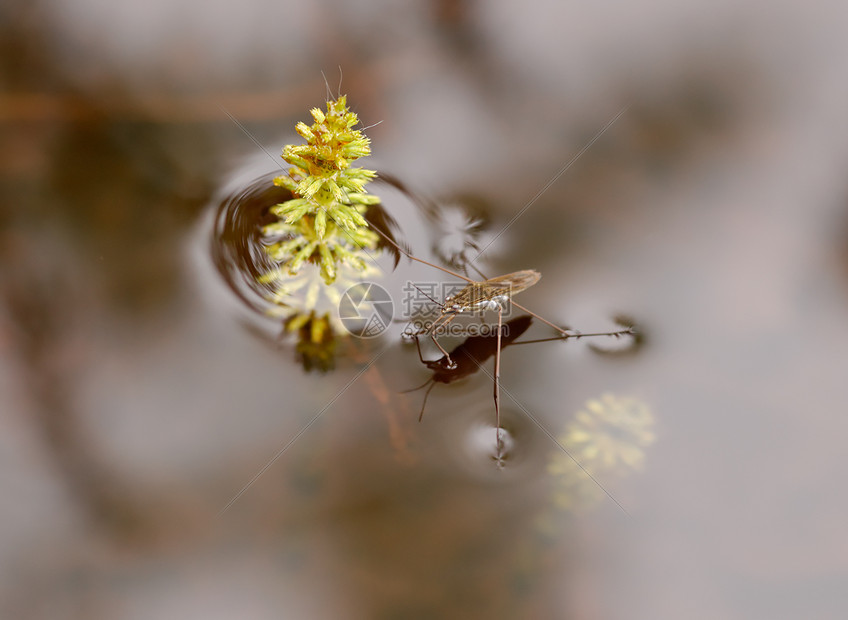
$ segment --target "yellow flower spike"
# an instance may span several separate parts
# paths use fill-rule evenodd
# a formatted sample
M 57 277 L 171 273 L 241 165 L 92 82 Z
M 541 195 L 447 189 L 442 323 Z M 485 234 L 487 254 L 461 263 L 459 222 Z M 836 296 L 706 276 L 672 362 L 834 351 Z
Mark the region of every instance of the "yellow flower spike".
M 303 240 L 298 237 L 287 242 L 272 245 L 266 250 L 270 257 L 276 260 L 284 261 L 288 259 L 297 249 L 303 245 Z
M 335 263 L 332 254 L 326 244 L 322 243 L 318 244 L 320 256 L 320 263 L 322 277 L 327 285 L 331 284 L 335 279 L 336 274 Z
M 289 176 L 280 176 L 282 177 L 277 177 L 273 180 L 274 185 L 282 187 L 292 192 L 296 191 L 297 183 L 294 179 Z
M 298 251 L 287 265 L 289 273 L 293 275 L 298 271 L 300 267 L 314 252 L 316 247 L 323 245 L 316 241 L 313 241 L 306 244 L 302 249 Z
M 304 198 L 309 199 L 313 197 L 322 187 L 324 183 L 323 179 L 310 176 L 308 177 L 298 185 L 298 192 L 302 194 Z
M 261 284 L 271 284 L 276 282 L 280 280 L 281 274 L 280 270 L 276 269 L 265 273 L 260 276 L 256 280 Z
M 333 308 L 337 308 L 343 292 L 366 273 L 377 274 L 370 263 L 370 253 L 378 248 L 379 237 L 370 227 L 364 216 L 369 206 L 379 204 L 379 198 L 367 193 L 366 185 L 376 177 L 376 172 L 352 165 L 360 158 L 370 155 L 370 140 L 355 128 L 359 123 L 357 115 L 348 109 L 346 97 L 341 96 L 334 101 L 327 101 L 326 112 L 316 107 L 310 110 L 311 122 L 298 122 L 294 129 L 306 143 L 284 146 L 281 157 L 290 165 L 286 172 L 274 179 L 274 184 L 290 192 L 291 198 L 270 208 L 270 215 L 278 219 L 262 227 L 263 244 L 268 256 L 275 264 L 257 279 L 268 290 L 266 299 L 274 305 L 267 313 L 283 318 L 286 330 L 298 335 L 297 353 L 305 369 L 331 369 L 336 336 L 346 332 L 340 320 L 327 313 L 327 300 L 333 300 Z M 338 279 L 339 290 L 333 287 Z
M 367 206 L 379 203 L 379 199 L 365 192 L 365 185 L 376 176 L 375 171 L 349 167 L 352 161 L 370 154 L 370 140 L 354 128 L 359 122 L 357 115 L 348 109 L 346 97 L 341 95 L 337 100 L 327 102 L 326 113 L 315 107 L 310 112 L 314 123 L 310 126 L 303 122 L 296 124 L 295 131 L 306 140 L 306 144 L 288 145 L 283 149 L 283 157 L 291 166 L 287 174 L 275 178 L 274 183 L 292 192 L 292 199 L 272 208 L 271 212 L 296 230 L 270 225 L 264 228 L 266 236 L 281 235 L 289 238 L 268 245 L 271 257 L 285 264 L 289 273 L 296 273 L 305 262 L 319 264 L 325 282 L 330 283 L 335 279 L 339 263 L 346 262 L 360 269 L 364 266 L 367 251 L 377 248 L 378 238 L 369 228 L 363 215 Z
M 324 210 L 319 210 L 315 217 L 315 230 L 317 235 L 320 240 L 324 238 L 327 226 L 327 212 Z
M 348 193 L 348 199 L 354 203 L 358 203 L 366 205 L 370 205 L 377 204 L 380 202 L 378 197 L 360 193 Z
M 296 132 L 304 138 L 308 140 L 315 140 L 315 135 L 311 129 L 303 122 L 298 122 L 295 127 Z
M 327 181 L 327 186 L 334 199 L 339 202 L 343 202 L 346 198 L 345 194 L 339 186 L 334 180 L 331 179 Z

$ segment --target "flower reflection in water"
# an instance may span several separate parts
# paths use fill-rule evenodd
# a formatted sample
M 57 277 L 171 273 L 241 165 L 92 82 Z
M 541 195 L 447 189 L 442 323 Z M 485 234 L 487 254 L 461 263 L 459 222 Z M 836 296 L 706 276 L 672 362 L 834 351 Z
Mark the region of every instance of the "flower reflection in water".
M 598 398 L 587 401 L 584 410 L 580 411 L 557 439 L 569 454 L 557 451 L 549 461 L 548 470 L 554 481 L 553 502 L 559 509 L 570 511 L 593 505 L 604 496 L 604 491 L 586 472 L 603 482 L 626 476 L 635 471 L 640 471 L 644 465 L 646 449 L 656 440 L 654 431 L 655 419 L 649 408 L 644 402 L 632 397 L 619 397 L 612 394 L 605 394 Z
M 307 265 L 295 275 L 290 275 L 285 267 L 270 270 L 259 278 L 259 282 L 267 287 L 269 291 L 265 299 L 272 304 L 265 314 L 282 320 L 284 333 L 297 334 L 296 350 L 298 359 L 306 371 L 317 370 L 325 372 L 333 369 L 337 339 L 349 334 L 339 317 L 338 309 L 343 294 L 346 290 L 365 279 L 378 279 L 382 273 L 374 266 L 365 266 L 362 270 L 342 264 L 337 270 L 335 280 L 331 285 L 326 284 L 319 268 L 313 265 Z

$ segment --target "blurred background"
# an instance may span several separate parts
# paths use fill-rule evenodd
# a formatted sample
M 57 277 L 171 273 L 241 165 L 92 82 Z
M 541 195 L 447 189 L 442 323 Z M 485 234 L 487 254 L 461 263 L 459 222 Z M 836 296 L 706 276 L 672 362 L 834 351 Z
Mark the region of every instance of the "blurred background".
M 0 550 L 0 617 L 21 619 L 276 618 L 843 618 L 848 607 L 848 499 L 841 486 L 848 463 L 845 379 L 848 344 L 848 78 L 848 9 L 842 2 L 594 2 L 474 0 L 267 2 L 6 0 L 0 8 Z M 395 331 L 355 345 L 340 343 L 334 371 L 307 373 L 277 326 L 236 298 L 214 260 L 216 212 L 227 197 L 279 168 L 275 160 L 311 107 L 323 107 L 328 89 L 345 93 L 372 138 L 373 156 L 363 165 L 400 180 L 408 192 L 376 187 L 417 253 L 436 258 L 445 230 L 416 222 L 409 195 L 458 212 L 491 245 L 479 265 L 490 274 L 537 268 L 544 276 L 520 301 L 545 317 L 587 331 L 613 328 L 616 314 L 632 316 L 644 333 L 644 345 L 630 355 L 599 352 L 579 342 L 509 346 L 502 358 L 503 416 L 515 443 L 513 460 L 500 472 L 480 450 L 481 434 L 493 428 L 492 381 L 483 374 L 433 389 L 422 424 L 416 421 L 423 393 L 398 394 L 431 376 Z M 385 285 L 395 293 L 404 279 L 437 276 L 404 260 Z M 533 338 L 551 335 L 535 323 Z

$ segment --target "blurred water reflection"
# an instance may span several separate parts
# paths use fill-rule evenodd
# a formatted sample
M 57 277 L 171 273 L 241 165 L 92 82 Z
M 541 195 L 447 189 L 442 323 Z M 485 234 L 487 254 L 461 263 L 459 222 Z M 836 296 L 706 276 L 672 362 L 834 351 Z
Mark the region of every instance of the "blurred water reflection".
M 848 561 L 842 530 L 848 508 L 838 489 L 846 466 L 843 379 L 846 344 L 846 156 L 845 7 L 829 4 L 643 2 L 624 7 L 534 2 L 517 12 L 508 2 L 421 3 L 403 11 L 381 2 L 222 6 L 7 2 L 0 11 L 0 463 L 1 616 L 10 618 L 315 617 L 841 618 Z M 332 374 L 304 374 L 273 324 L 235 299 L 208 256 L 214 206 L 230 174 L 252 158 L 236 188 L 277 167 L 220 109 L 224 106 L 275 158 L 295 121 L 324 96 L 322 68 L 334 87 L 340 63 L 347 92 L 374 140 L 374 167 L 436 203 L 472 204 L 473 226 L 448 241 L 428 215 L 385 188 L 417 255 L 448 259 L 492 238 L 625 103 L 629 111 L 486 252 L 488 274 L 538 268 L 544 279 L 521 297 L 530 309 L 588 331 L 613 327 L 611 316 L 630 313 L 651 336 L 638 356 L 599 356 L 582 343 L 541 343 L 503 351 L 504 417 L 522 458 L 502 475 L 471 457 L 478 430 L 492 428 L 491 381 L 481 374 L 433 390 L 423 423 L 416 423 L 418 401 L 396 393 L 428 377 L 398 331 L 344 349 Z M 582 514 L 554 510 L 556 481 L 544 472 L 561 454 L 543 430 L 562 437 L 586 402 L 608 393 L 646 403 L 657 424 L 642 472 L 603 484 L 631 517 L 606 498 Z M 386 258 L 386 287 L 435 276 L 424 267 Z M 277 453 L 278 457 L 220 519 L 215 516 Z M 527 337 L 550 335 L 534 324 Z

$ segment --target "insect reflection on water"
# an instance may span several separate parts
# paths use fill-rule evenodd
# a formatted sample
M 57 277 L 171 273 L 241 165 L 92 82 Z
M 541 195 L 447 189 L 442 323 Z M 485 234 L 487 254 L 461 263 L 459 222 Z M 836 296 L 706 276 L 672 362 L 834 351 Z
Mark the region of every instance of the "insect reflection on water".
M 450 352 L 450 358 L 453 363 L 452 368 L 448 362 L 448 357 L 444 356 L 436 360 L 424 360 L 419 348 L 419 358 L 434 374 L 423 385 L 404 391 L 407 393 L 427 387 L 419 416 L 419 421 L 423 418 L 426 402 L 430 392 L 437 383 L 449 384 L 469 376 L 477 372 L 483 363 L 498 352 L 497 344 L 498 338 L 498 333 L 491 333 L 480 335 L 470 336 Z M 532 322 L 532 317 L 524 315 L 506 322 L 501 328 L 501 349 L 506 347 L 527 331 Z

